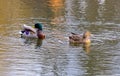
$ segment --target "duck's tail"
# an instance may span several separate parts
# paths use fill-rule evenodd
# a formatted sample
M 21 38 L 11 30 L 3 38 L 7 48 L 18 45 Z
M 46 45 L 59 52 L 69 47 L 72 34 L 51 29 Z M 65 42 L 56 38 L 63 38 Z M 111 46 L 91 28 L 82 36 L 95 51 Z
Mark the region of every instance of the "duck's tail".
M 78 34 L 71 32 L 71 34 L 75 35 L 79 35 Z
M 23 37 L 23 33 L 26 31 L 19 31 L 19 34 L 21 35 L 21 39 Z

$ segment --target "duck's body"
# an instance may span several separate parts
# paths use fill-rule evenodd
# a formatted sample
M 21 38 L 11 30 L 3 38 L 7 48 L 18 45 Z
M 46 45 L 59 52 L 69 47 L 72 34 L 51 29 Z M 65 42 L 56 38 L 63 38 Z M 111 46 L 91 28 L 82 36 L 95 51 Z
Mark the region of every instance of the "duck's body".
M 90 37 L 90 33 L 91 32 L 87 31 L 82 35 L 77 34 L 73 33 L 70 33 L 73 35 L 69 36 L 69 42 L 71 43 L 82 44 L 86 44 L 91 43 Z
M 31 27 L 32 26 L 23 25 L 23 29 L 20 33 L 22 38 L 23 37 L 27 37 L 34 38 L 44 39 L 45 37 L 44 33 L 42 31 L 42 25 L 38 23 L 36 25 L 35 23 L 35 28 Z

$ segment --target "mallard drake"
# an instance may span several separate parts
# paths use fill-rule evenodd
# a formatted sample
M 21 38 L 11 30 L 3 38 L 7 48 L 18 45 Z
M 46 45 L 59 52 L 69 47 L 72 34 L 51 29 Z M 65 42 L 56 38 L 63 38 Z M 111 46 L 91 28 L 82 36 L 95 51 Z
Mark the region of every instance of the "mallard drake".
M 20 30 L 21 37 L 30 37 L 35 38 L 44 39 L 45 37 L 44 33 L 41 31 L 43 31 L 42 24 L 38 23 L 37 22 L 34 26 L 34 28 L 30 26 L 24 24 L 22 28 L 24 29 L 21 31 Z
M 90 37 L 91 35 L 92 34 L 88 31 L 84 32 L 84 34 L 82 36 L 78 34 L 74 33 L 70 33 L 73 35 L 69 36 L 69 42 L 71 43 L 82 44 L 86 44 L 91 43 Z

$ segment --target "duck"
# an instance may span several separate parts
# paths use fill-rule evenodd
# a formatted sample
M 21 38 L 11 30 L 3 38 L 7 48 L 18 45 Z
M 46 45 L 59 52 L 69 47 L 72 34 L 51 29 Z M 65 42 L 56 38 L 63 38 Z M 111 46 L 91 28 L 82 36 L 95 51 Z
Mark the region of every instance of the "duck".
M 91 34 L 89 31 L 86 31 L 82 34 L 84 35 L 77 34 L 72 32 L 70 33 L 73 35 L 69 36 L 69 42 L 75 44 L 90 44 L 91 42 L 90 38 Z
M 20 31 L 21 37 L 28 37 L 32 38 L 45 39 L 45 34 L 43 32 L 42 24 L 40 23 L 36 23 L 34 26 L 34 28 L 25 24 L 22 26 L 22 30 Z

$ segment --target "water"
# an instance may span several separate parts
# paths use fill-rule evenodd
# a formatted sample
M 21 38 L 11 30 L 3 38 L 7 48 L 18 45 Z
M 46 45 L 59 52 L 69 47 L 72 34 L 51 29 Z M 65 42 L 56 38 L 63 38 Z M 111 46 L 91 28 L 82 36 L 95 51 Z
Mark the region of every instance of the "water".
M 120 74 L 119 69 L 120 71 L 120 46 L 119 48 L 120 42 L 120 29 L 119 31 L 120 23 L 120 9 L 119 0 L 113 1 L 115 0 L 46 0 L 48 1 L 42 0 L 13 0 L 9 1 L 5 0 L 1 0 L 0 3 L 0 60 L 0 76 L 103 76 L 101 75 L 108 76 L 119 76 Z M 37 22 L 41 22 L 44 26 L 44 30 L 43 31 L 46 35 L 46 39 L 42 41 L 40 41 L 36 39 L 24 39 L 20 38 L 20 36 L 18 32 L 21 30 L 21 26 L 22 24 L 26 24 L 32 26 Z M 85 30 L 89 30 L 92 34 L 91 38 L 92 42 L 90 47 L 84 48 L 86 46 L 80 45 L 70 45 L 68 41 L 68 37 L 70 34 L 70 32 L 80 33 L 80 34 L 84 32 Z

